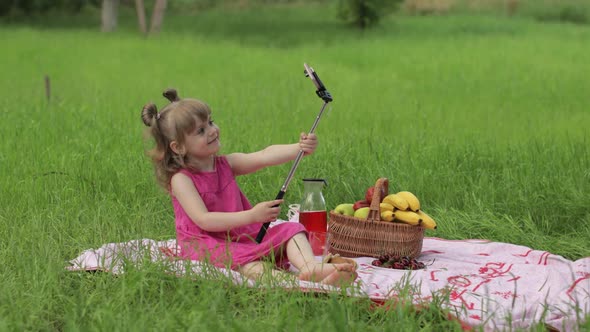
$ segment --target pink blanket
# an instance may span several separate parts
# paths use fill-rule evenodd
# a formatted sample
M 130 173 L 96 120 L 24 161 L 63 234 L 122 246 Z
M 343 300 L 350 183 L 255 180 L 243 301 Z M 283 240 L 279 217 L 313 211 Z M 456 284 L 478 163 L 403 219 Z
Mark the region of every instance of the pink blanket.
M 486 331 L 505 330 L 530 327 L 534 323 L 542 322 L 558 331 L 575 331 L 590 313 L 590 257 L 572 261 L 545 251 L 540 251 L 518 245 L 480 240 L 451 241 L 438 238 L 424 238 L 422 255 L 417 259 L 427 264 L 426 269 L 414 271 L 396 270 L 371 266 L 372 258 L 364 257 L 354 259 L 359 263 L 359 278 L 356 287 L 349 291 L 351 296 L 367 296 L 377 302 L 395 298 L 400 290 L 410 290 L 416 305 L 430 300 L 435 296 L 449 297 L 449 301 L 442 301 L 457 318 L 474 327 L 482 327 Z M 126 263 L 138 264 L 147 257 L 156 262 L 165 262 L 174 274 L 183 275 L 188 267 L 198 274 L 214 269 L 231 278 L 234 282 L 255 287 L 255 283 L 234 271 L 214 268 L 198 262 L 193 262 L 189 265 L 182 261 L 174 259 L 177 249 L 175 240 L 159 241 L 145 239 L 119 243 L 108 243 L 97 249 L 89 249 L 70 261 L 69 270 L 76 271 L 100 270 L 121 274 Z M 298 287 L 303 290 L 330 291 L 334 288 L 311 282 L 300 281 Z

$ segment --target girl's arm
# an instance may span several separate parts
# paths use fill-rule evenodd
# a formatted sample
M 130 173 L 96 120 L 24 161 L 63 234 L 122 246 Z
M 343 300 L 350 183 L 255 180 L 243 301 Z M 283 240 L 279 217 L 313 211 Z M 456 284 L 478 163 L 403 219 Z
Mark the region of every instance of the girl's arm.
M 209 212 L 206 207 L 200 195 L 189 177 L 181 173 L 176 173 L 171 180 L 171 185 L 172 193 L 177 199 L 187 214 L 195 224 L 205 231 L 213 232 L 226 231 L 236 227 L 250 224 L 256 222 L 262 222 L 273 221 L 277 219 L 281 210 L 277 205 L 281 204 L 284 200 L 275 200 L 266 202 L 262 202 L 253 207 L 252 209 L 238 212 Z
M 304 150 L 304 155 L 311 155 L 315 150 L 318 143 L 317 138 L 315 134 L 309 134 L 301 133 L 299 143 L 283 145 L 271 145 L 262 150 L 251 153 L 233 153 L 226 156 L 227 160 L 231 167 L 234 174 L 239 175 L 249 174 L 265 167 L 279 165 L 295 159 L 300 150 Z

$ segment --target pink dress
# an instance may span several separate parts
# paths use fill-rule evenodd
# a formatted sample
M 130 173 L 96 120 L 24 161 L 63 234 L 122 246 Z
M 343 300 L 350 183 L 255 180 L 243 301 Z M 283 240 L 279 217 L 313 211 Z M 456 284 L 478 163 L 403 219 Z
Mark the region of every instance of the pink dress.
M 210 232 L 203 230 L 194 223 L 186 213 L 176 198 L 172 197 L 175 216 L 177 242 L 181 249 L 181 256 L 186 259 L 197 260 L 207 260 L 216 266 L 234 269 L 247 263 L 259 260 L 264 257 L 274 255 L 278 266 L 286 268 L 288 262 L 286 257 L 285 248 L 287 241 L 297 233 L 306 232 L 304 226 L 298 223 L 288 222 L 269 228 L 264 238 L 260 244 L 256 243 L 255 239 L 263 223 L 256 223 L 220 232 Z M 184 169 L 179 171 L 191 178 L 209 212 L 236 212 L 251 209 L 251 205 L 238 186 L 230 166 L 224 156 L 218 156 L 215 160 L 215 171 L 209 172 L 194 172 Z

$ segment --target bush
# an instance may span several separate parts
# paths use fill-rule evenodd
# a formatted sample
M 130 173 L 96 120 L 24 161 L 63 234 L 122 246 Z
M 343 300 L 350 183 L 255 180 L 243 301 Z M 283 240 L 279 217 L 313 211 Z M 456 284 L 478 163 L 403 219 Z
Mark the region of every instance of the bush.
M 52 6 L 51 0 L 17 0 L 13 2 L 17 8 L 21 10 L 26 13 L 34 13 L 38 12 L 43 13 L 49 10 Z
M 580 8 L 573 6 L 564 6 L 557 10 L 546 11 L 538 14 L 537 13 L 536 18 L 541 21 L 550 21 L 567 22 L 577 24 L 588 24 L 590 21 L 588 13 L 584 8 Z
M 101 1 L 97 0 L 0 0 L 0 16 L 5 16 L 10 14 L 14 9 L 28 15 L 42 14 L 52 10 L 63 10 L 69 12 L 79 12 L 85 5 L 101 6 Z
M 0 0 L 0 16 L 5 16 L 9 14 L 12 9 L 15 0 Z
M 349 23 L 361 29 L 367 28 L 377 24 L 381 18 L 396 10 L 399 4 L 403 0 L 339 0 L 338 12 L 338 16 Z

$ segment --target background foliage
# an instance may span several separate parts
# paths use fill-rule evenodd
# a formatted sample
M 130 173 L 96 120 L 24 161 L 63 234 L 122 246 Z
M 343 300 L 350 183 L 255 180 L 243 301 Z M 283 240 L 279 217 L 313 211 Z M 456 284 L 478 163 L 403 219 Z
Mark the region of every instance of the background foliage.
M 335 15 L 346 22 L 360 28 L 369 27 L 378 23 L 381 18 L 389 16 L 401 9 L 403 13 L 413 15 L 446 15 L 456 13 L 472 13 L 531 17 L 537 20 L 553 22 L 568 22 L 576 24 L 590 24 L 590 2 L 583 0 L 388 0 L 233 0 L 174 0 L 168 2 L 168 13 L 176 13 L 199 12 L 219 7 L 239 9 L 273 5 L 303 6 L 320 4 L 324 5 L 323 12 Z M 45 15 L 58 11 L 65 11 L 69 13 L 78 13 L 86 8 L 99 8 L 102 0 L 1 0 L 0 5 L 0 17 L 4 16 L 20 18 L 28 16 Z M 136 3 L 131 0 L 120 0 L 121 6 L 132 8 Z M 146 8 L 150 12 L 156 0 L 144 0 Z M 326 10 L 327 6 L 334 8 Z

